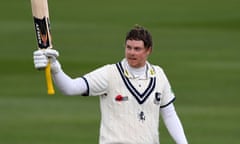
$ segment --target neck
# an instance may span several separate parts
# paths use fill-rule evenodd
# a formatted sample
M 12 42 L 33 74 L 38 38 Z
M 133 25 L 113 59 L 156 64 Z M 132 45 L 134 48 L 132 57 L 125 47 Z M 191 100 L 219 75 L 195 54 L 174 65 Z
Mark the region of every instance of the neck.
M 132 67 L 128 64 L 127 63 L 127 67 L 130 72 L 131 73 L 135 76 L 133 77 L 138 77 L 144 75 L 146 71 L 146 63 L 145 65 L 141 67 L 137 67 L 136 69 L 136 67 Z

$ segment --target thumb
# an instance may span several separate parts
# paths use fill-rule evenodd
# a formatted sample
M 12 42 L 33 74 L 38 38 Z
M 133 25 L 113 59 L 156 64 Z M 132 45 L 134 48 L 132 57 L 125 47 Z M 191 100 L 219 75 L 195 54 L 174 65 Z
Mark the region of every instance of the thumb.
M 59 56 L 59 52 L 57 50 L 53 49 L 45 49 L 44 54 L 45 55 L 48 57 L 53 58 L 57 58 Z

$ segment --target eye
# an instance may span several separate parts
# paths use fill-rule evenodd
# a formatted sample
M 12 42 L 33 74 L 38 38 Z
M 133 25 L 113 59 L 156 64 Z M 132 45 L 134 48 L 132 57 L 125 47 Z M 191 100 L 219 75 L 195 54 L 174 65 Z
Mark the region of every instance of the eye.
M 134 50 L 137 51 L 141 51 L 143 49 L 139 47 L 135 47 Z
M 131 46 L 127 45 L 126 48 L 126 49 L 131 50 L 132 49 Z

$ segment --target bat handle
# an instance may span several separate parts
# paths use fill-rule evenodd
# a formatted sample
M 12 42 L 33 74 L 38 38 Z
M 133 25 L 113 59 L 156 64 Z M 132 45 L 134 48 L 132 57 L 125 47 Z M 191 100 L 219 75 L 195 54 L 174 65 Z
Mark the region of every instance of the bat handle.
M 47 86 L 47 93 L 50 95 L 56 94 L 55 93 L 52 80 L 51 74 L 50 61 L 45 69 L 45 73 Z

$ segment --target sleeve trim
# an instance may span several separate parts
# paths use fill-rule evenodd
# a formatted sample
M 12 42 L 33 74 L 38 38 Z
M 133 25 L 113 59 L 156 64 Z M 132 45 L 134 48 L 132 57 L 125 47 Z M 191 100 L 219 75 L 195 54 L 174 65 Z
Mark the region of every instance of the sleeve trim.
M 166 107 L 175 101 L 176 98 L 174 97 L 170 102 L 162 106 L 159 107 L 161 108 L 165 108 Z
M 85 81 L 87 88 L 87 92 L 82 95 L 84 96 L 89 96 L 89 84 L 86 78 L 84 77 L 81 78 Z

